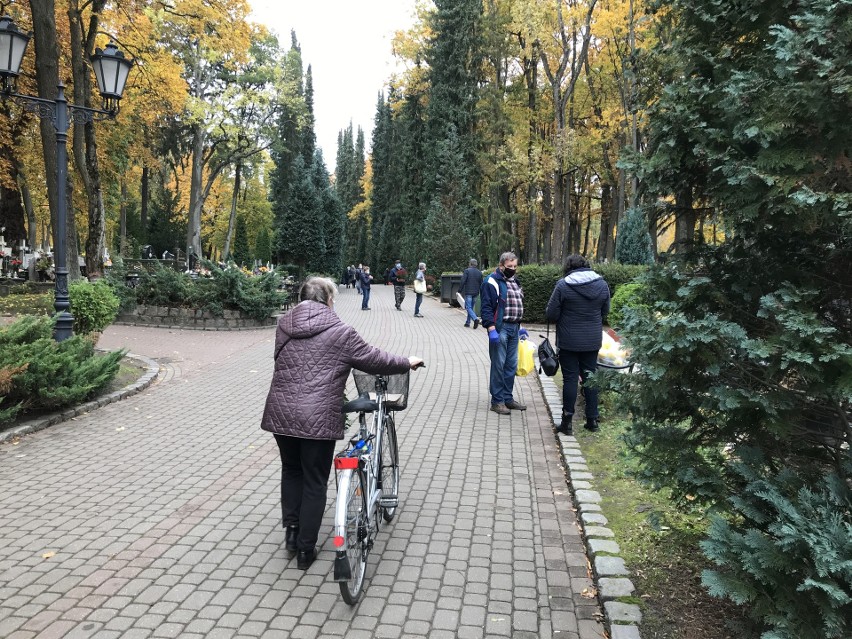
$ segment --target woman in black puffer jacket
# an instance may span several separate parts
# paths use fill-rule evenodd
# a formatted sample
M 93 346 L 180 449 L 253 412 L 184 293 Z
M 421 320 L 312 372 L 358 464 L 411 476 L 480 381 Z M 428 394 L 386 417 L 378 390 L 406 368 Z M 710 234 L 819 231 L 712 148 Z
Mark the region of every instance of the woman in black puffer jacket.
M 561 424 L 557 428 L 558 433 L 573 434 L 572 422 L 577 393 L 579 377 L 584 380 L 597 369 L 597 356 L 602 344 L 603 323 L 609 311 L 610 305 L 609 287 L 602 277 L 591 269 L 587 260 L 580 255 L 574 254 L 567 258 L 564 271 L 565 275 L 556 285 L 546 308 L 546 317 L 557 324 L 556 337 L 560 363 L 563 373 L 563 411 Z M 585 428 L 591 431 L 598 431 L 598 390 L 590 387 L 585 389 Z

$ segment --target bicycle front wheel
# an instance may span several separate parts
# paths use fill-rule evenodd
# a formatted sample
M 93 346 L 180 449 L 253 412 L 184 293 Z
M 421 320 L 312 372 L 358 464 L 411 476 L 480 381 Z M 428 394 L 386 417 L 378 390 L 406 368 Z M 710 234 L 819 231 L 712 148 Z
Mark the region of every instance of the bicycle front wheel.
M 386 415 L 384 422 L 384 431 L 382 439 L 382 448 L 380 460 L 381 467 L 380 472 L 382 492 L 382 516 L 386 522 L 391 522 L 398 508 L 400 472 L 397 439 L 394 421 L 390 415 Z
M 366 484 L 363 472 L 352 469 L 346 479 L 341 481 L 345 503 L 345 514 L 343 534 L 344 538 L 343 550 L 338 551 L 338 561 L 345 562 L 339 583 L 342 598 L 348 605 L 354 605 L 359 599 L 363 590 L 368 551 L 369 532 L 366 505 Z

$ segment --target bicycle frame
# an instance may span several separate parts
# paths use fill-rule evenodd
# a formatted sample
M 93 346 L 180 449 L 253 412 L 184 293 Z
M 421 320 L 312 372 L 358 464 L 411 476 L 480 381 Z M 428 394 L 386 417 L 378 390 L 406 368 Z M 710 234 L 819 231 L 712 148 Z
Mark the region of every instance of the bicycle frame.
M 365 534 L 367 541 L 367 552 L 371 549 L 380 525 L 379 508 L 382 504 L 383 493 L 379 483 L 381 468 L 382 439 L 384 435 L 383 423 L 386 413 L 385 405 L 387 383 L 384 377 L 377 376 L 376 391 L 376 403 L 379 408 L 372 413 L 369 423 L 365 412 L 359 412 L 359 430 L 357 438 L 351 440 L 354 449 L 358 449 L 361 442 L 360 452 L 353 456 L 335 458 L 335 468 L 339 471 L 334 526 L 334 543 L 337 554 L 335 562 L 334 577 L 335 581 L 348 581 L 352 575 L 346 558 L 349 550 L 346 533 L 347 521 L 347 500 L 340 497 L 348 495 L 352 481 L 359 482 L 362 473 L 366 480 L 366 494 L 363 499 L 365 530 L 361 531 L 359 526 L 359 537 Z

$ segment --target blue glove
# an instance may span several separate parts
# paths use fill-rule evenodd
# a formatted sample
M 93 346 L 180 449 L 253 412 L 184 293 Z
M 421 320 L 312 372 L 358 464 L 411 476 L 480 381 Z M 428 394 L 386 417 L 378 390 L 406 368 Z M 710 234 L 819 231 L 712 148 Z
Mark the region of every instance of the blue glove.
M 500 339 L 498 330 L 492 330 L 494 331 L 489 330 L 488 336 L 489 338 L 489 342 L 492 343 L 498 343 Z
M 519 339 L 525 339 L 529 337 L 529 334 L 527 330 L 528 329 L 522 328 L 519 331 Z

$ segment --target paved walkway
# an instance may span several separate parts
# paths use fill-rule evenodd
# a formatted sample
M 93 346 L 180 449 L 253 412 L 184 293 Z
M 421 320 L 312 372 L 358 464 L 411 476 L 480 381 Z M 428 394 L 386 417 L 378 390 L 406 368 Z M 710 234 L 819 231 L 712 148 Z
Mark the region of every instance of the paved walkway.
M 168 375 L 143 393 L 0 447 L 0 637 L 290 637 L 581 638 L 605 636 L 557 445 L 535 376 L 519 380 L 515 390 L 530 409 L 504 417 L 488 411 L 486 332 L 462 328 L 463 312 L 425 299 L 420 320 L 413 317 L 414 293 L 408 292 L 401 312 L 394 311 L 392 289 L 375 286 L 369 312 L 362 312 L 355 290 L 341 290 L 336 311 L 370 342 L 397 353 L 422 355 L 428 367 L 412 374 L 410 406 L 398 419 L 402 465 L 401 507 L 397 519 L 380 533 L 369 564 L 367 591 L 354 609 L 342 602 L 332 575 L 331 514 L 333 481 L 320 540 L 321 556 L 307 572 L 299 571 L 284 551 L 279 502 L 279 459 L 272 437 L 258 428 L 271 374 L 273 329 L 215 333 L 114 326 L 103 336 L 102 346 L 124 346 L 162 362 Z

